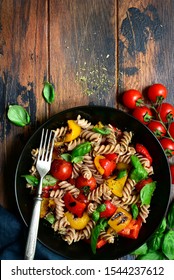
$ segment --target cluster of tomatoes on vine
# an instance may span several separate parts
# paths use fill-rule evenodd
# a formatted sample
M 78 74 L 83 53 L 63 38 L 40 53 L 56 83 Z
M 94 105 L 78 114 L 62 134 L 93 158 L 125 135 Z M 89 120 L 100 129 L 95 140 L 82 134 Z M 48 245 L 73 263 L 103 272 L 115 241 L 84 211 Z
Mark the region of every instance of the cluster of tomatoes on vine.
M 170 159 L 174 156 L 174 106 L 171 104 L 165 101 L 168 93 L 167 89 L 164 85 L 160 84 L 152 84 L 148 89 L 147 94 L 147 98 L 148 102 L 145 102 L 144 98 L 141 92 L 137 90 L 133 89 L 128 90 L 123 93 L 122 100 L 124 106 L 131 110 L 131 114 L 149 128 L 159 140 L 165 152 L 166 156 Z M 170 169 L 172 178 L 172 182 L 174 185 L 174 164 L 170 162 Z

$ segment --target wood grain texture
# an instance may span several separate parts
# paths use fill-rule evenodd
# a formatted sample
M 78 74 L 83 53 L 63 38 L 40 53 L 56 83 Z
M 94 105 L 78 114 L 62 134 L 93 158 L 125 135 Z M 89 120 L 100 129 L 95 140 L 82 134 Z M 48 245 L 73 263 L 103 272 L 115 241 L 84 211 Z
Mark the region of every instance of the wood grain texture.
M 174 21 L 173 17 L 174 7 L 174 0 L 164 0 L 85 0 L 21 0 L 17 1 L 9 0 L 4 1 L 0 0 L 0 116 L 1 120 L 0 127 L 0 152 L 1 156 L 0 165 L 0 204 L 12 211 L 16 208 L 14 189 L 14 177 L 17 161 L 26 142 L 39 125 L 56 113 L 71 107 L 90 104 L 111 106 L 125 110 L 121 102 L 122 93 L 127 89 L 134 88 L 141 90 L 146 97 L 148 85 L 154 83 L 163 83 L 168 89 L 167 101 L 174 105 L 173 83 L 174 63 L 173 51 L 174 39 Z M 9 104 L 18 104 L 24 106 L 31 116 L 31 124 L 24 128 L 16 127 L 8 121 L 6 113 Z M 49 105 L 45 102 L 42 96 L 43 83 L 46 79 L 53 84 L 56 92 L 56 98 L 54 103 Z M 174 192 L 172 188 L 172 197 Z

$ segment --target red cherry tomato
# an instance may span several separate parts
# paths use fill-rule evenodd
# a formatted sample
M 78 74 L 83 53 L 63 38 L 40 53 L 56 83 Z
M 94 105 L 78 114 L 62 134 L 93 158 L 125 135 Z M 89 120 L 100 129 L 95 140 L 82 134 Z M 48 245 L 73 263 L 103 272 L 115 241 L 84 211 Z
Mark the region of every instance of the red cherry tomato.
M 138 182 L 135 186 L 136 190 L 139 191 L 147 184 L 148 184 L 152 182 L 153 182 L 152 178 L 146 178 L 148 179 L 144 179 Z
M 164 150 L 167 157 L 170 157 L 174 155 L 174 141 L 170 140 L 172 139 L 166 138 L 162 138 L 160 141 L 161 144 Z
M 170 170 L 171 174 L 172 184 L 174 184 L 174 164 L 171 164 L 170 166 Z
M 152 117 L 152 112 L 148 107 L 144 106 L 140 107 L 135 108 L 132 114 L 134 117 L 144 124 L 148 124 L 150 121 Z
M 111 161 L 114 160 L 116 160 L 118 156 L 116 153 L 111 153 L 113 154 L 104 154 L 105 158 L 106 158 Z
M 167 89 L 164 85 L 160 84 L 154 84 L 150 86 L 148 90 L 148 98 L 154 103 L 161 103 L 167 96 Z
M 102 218 L 106 217 L 105 218 L 111 217 L 115 212 L 117 208 L 116 206 L 112 204 L 109 200 L 105 200 L 107 201 L 104 201 L 105 206 L 106 204 L 106 209 L 102 212 L 100 213 L 100 217 Z
M 154 120 L 152 120 L 148 125 L 148 127 L 155 135 L 158 139 L 164 137 L 166 133 L 166 130 L 162 123 L 158 121 Z
M 174 137 L 174 122 L 172 122 L 169 127 L 169 132 L 173 139 Z
M 103 169 L 104 169 L 104 173 L 103 176 L 105 177 L 109 177 L 112 173 L 116 167 L 116 163 L 113 161 L 107 160 L 109 159 L 103 158 L 105 159 L 100 159 L 99 162 Z
M 86 194 L 87 193 L 90 191 L 94 190 L 95 189 L 97 184 L 96 185 L 96 180 L 93 176 L 89 179 L 85 178 L 81 175 L 80 176 L 76 178 L 75 185 L 78 188 L 82 191 L 82 193 Z
M 170 121 L 174 118 L 174 106 L 173 106 L 169 103 L 162 103 L 161 105 L 157 107 L 157 111 L 161 119 L 164 123 Z
M 122 100 L 123 98 L 123 103 L 127 108 L 131 109 L 135 109 L 136 107 L 141 105 L 143 101 L 142 102 L 143 98 L 142 95 L 139 91 L 134 89 L 130 89 L 130 90 L 124 92 L 123 96 Z
M 59 180 L 66 180 L 71 177 L 72 171 L 72 165 L 71 163 L 66 161 L 62 159 L 54 159 L 51 165 L 51 169 L 50 172 L 52 176 Z

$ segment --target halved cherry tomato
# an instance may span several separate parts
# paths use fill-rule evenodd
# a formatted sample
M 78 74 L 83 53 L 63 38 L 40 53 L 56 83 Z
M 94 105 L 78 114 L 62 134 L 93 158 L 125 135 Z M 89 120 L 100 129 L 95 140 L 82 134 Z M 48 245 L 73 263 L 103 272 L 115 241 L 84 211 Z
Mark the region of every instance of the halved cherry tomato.
M 162 123 L 158 121 L 154 120 L 153 120 L 148 124 L 148 128 L 154 133 L 157 138 L 161 138 L 165 136 L 166 132 L 166 130 Z
M 66 161 L 62 159 L 54 159 L 51 165 L 51 169 L 50 172 L 52 176 L 59 180 L 63 180 L 62 181 L 66 180 L 71 177 L 72 171 L 72 165 L 71 163 Z
M 111 161 L 114 160 L 116 160 L 118 156 L 116 153 L 111 153 L 113 154 L 104 154 L 105 158 L 106 158 Z
M 102 158 L 104 159 L 100 159 L 99 162 L 102 167 L 104 170 L 104 177 L 108 177 L 112 174 L 116 167 L 116 163 L 113 161 L 108 160 L 107 158 Z
M 82 217 L 84 211 L 86 207 L 86 204 L 83 202 L 81 202 L 74 198 L 72 194 L 70 192 L 66 192 L 68 193 L 65 193 L 64 198 L 65 207 L 69 210 L 68 211 L 79 217 Z
M 142 105 L 143 100 L 143 96 L 142 95 L 139 91 L 134 89 L 130 89 L 130 90 L 125 91 L 122 98 L 123 102 L 123 103 L 126 107 L 130 109 L 134 109 L 138 106 Z
M 130 222 L 124 229 L 119 232 L 118 231 L 118 235 L 122 235 L 121 236 L 133 239 L 137 239 L 139 234 L 140 229 L 142 225 L 142 220 L 140 216 L 138 216 L 137 220 L 133 219 Z
M 106 218 L 111 217 L 114 213 L 116 211 L 117 207 L 108 200 L 105 200 L 104 203 L 106 205 L 106 209 L 102 212 L 100 213 L 100 217 L 102 218 Z
M 157 111 L 161 119 L 164 123 L 170 121 L 174 118 L 174 106 L 173 106 L 169 103 L 162 103 L 161 105 L 157 107 Z
M 147 184 L 148 184 L 154 181 L 153 180 L 152 178 L 146 178 L 148 179 L 144 179 L 138 182 L 135 186 L 136 190 L 139 191 Z
M 80 176 L 76 178 L 75 185 L 76 187 L 80 189 L 82 193 L 86 194 L 95 189 L 97 184 L 96 181 L 96 180 L 93 176 L 89 179 L 85 178 L 81 175 Z
M 140 107 L 136 107 L 133 112 L 132 115 L 137 119 L 144 124 L 148 124 L 151 120 L 152 116 L 152 112 L 148 107 L 144 106 Z
M 167 89 L 164 85 L 160 84 L 154 84 L 150 86 L 148 90 L 148 97 L 152 102 L 157 103 L 161 103 L 167 96 Z

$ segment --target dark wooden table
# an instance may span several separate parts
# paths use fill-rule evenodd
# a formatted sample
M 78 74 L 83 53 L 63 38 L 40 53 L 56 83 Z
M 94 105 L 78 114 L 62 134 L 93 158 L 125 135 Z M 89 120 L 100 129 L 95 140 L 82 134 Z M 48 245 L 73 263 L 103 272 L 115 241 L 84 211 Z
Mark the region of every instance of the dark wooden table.
M 125 110 L 120 101 L 120 96 L 126 89 L 135 88 L 144 92 L 147 87 L 154 83 L 163 83 L 168 89 L 167 101 L 174 105 L 173 83 L 174 71 L 174 58 L 173 54 L 174 38 L 174 0 L 160 0 L 69 0 L 7 0 L 0 2 L 0 115 L 1 119 L 0 134 L 0 204 L 13 212 L 17 210 L 14 192 L 14 177 L 16 165 L 21 152 L 25 144 L 34 131 L 51 116 L 63 110 L 74 106 L 91 104 L 109 106 Z M 7 118 L 7 110 L 9 104 L 18 104 L 24 106 L 31 116 L 31 123 L 23 128 L 11 124 Z M 56 93 L 55 102 L 50 105 L 46 103 L 42 96 L 43 82 L 48 81 L 54 85 Z

